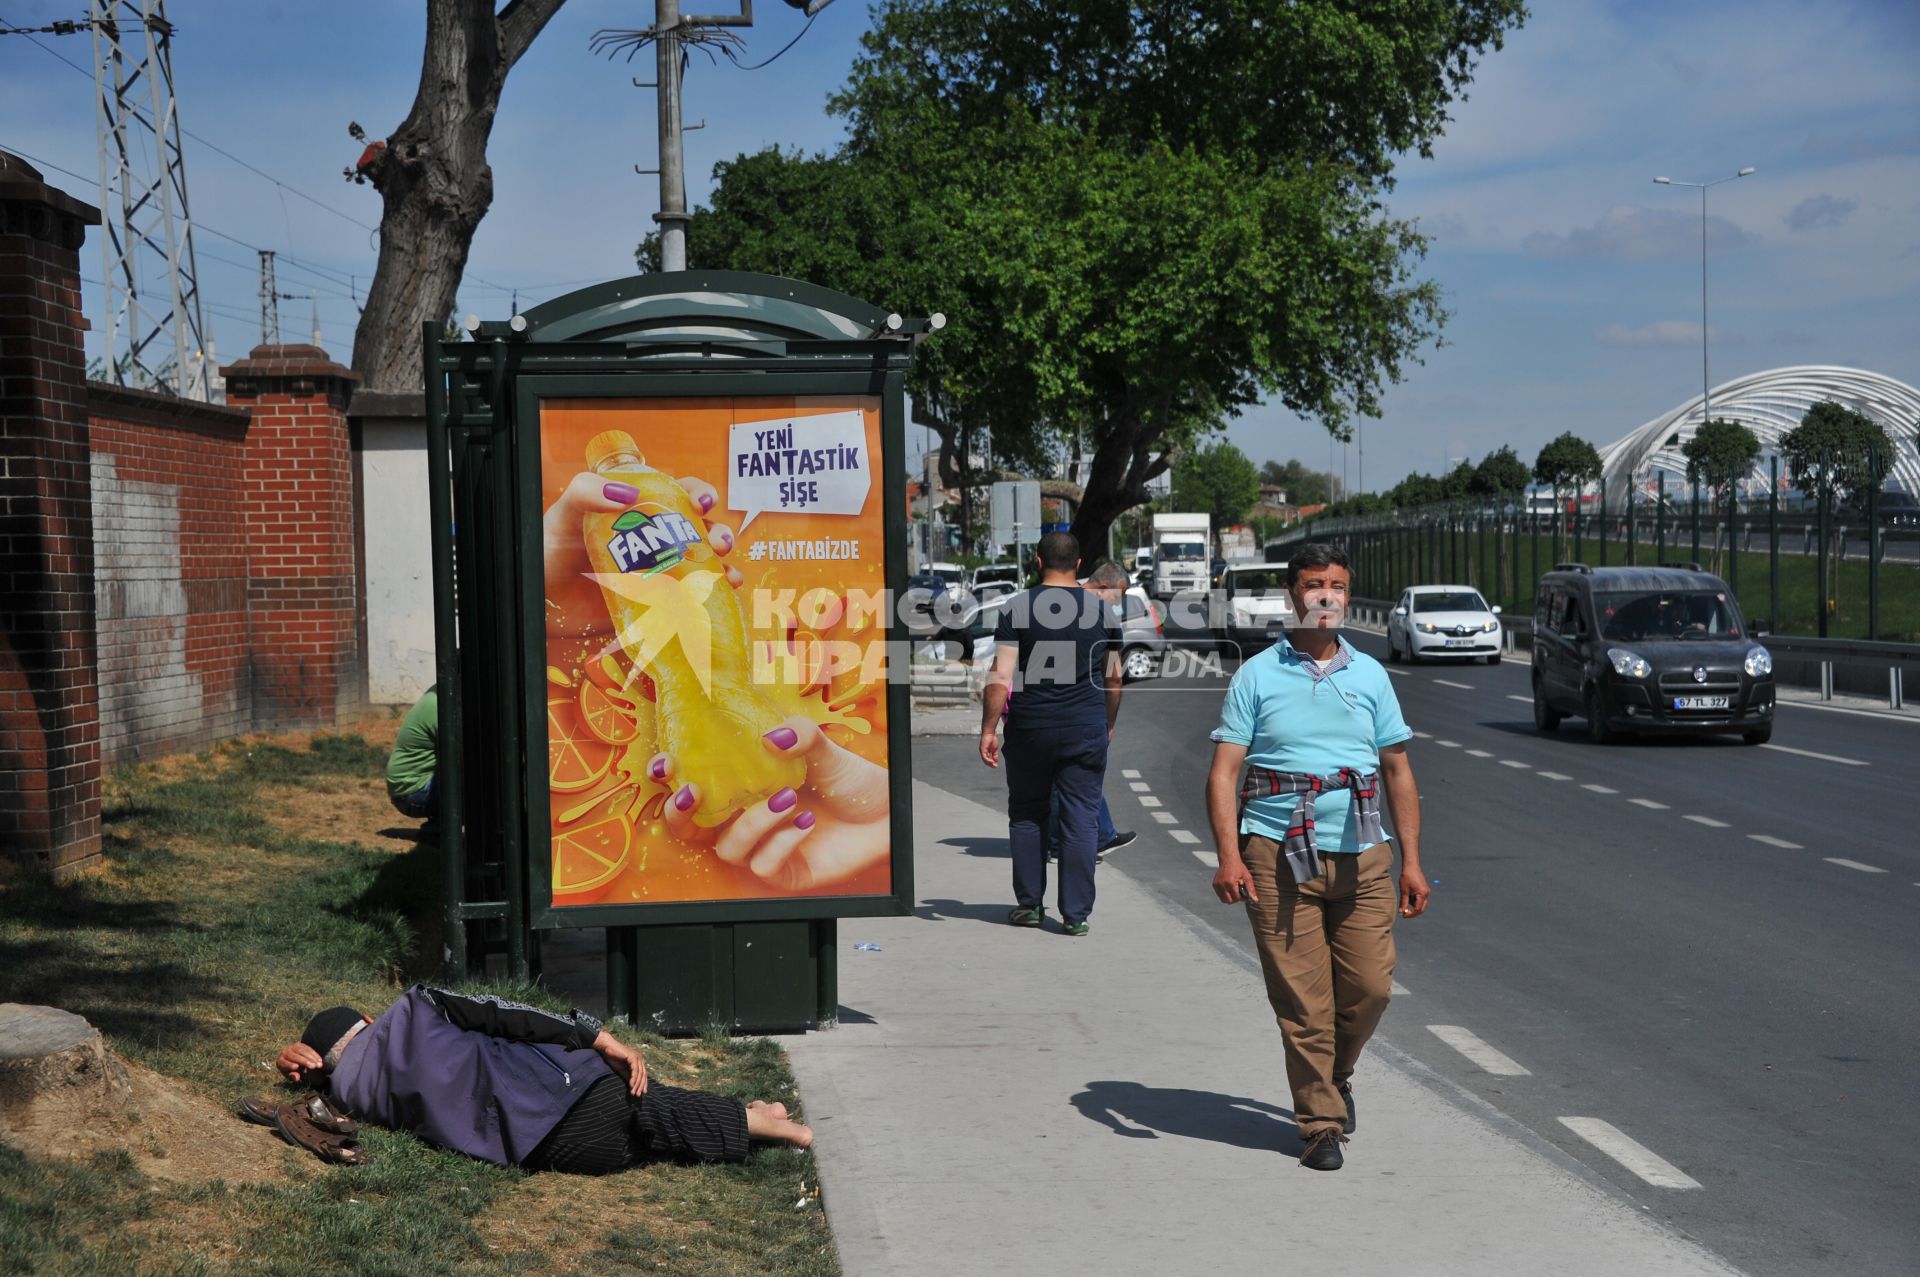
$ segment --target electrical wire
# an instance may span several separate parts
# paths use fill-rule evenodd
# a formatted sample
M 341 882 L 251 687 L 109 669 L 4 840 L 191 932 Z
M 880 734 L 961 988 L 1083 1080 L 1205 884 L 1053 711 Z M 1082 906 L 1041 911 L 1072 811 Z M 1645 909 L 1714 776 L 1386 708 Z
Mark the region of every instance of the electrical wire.
M 816 11 L 807 21 L 798 34 L 777 52 L 760 63 L 749 65 L 740 63 L 732 48 L 722 46 L 722 52 L 740 69 L 746 71 L 755 71 L 769 66 L 797 44 L 801 38 L 805 36 L 819 15 Z

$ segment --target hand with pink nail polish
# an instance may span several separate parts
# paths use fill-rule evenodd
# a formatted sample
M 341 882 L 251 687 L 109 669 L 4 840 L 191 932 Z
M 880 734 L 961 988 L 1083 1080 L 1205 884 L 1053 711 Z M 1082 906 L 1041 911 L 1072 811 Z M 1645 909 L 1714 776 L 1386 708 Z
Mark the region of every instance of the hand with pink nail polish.
M 608 514 L 627 509 L 640 495 L 634 487 L 588 471 L 576 475 L 543 514 L 543 553 L 547 606 L 546 624 L 550 636 L 612 633 L 613 628 L 582 539 L 583 520 L 591 514 Z M 707 543 L 717 557 L 730 554 L 734 545 L 733 529 L 710 518 L 720 507 L 717 490 L 701 479 L 686 477 L 677 480 L 702 514 Z M 721 564 L 725 578 L 737 590 L 745 580 L 731 565 Z

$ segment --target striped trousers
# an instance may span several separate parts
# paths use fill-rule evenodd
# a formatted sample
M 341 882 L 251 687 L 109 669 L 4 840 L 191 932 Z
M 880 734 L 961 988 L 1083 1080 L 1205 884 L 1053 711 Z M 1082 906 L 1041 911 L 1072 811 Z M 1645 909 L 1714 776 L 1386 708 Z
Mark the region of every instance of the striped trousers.
M 547 1170 L 596 1175 L 615 1172 L 649 1160 L 740 1162 L 745 1159 L 749 1147 L 744 1105 L 732 1098 L 652 1083 L 642 1096 L 629 1096 L 624 1078 L 609 1075 L 594 1082 L 556 1126 L 521 1164 L 528 1170 Z

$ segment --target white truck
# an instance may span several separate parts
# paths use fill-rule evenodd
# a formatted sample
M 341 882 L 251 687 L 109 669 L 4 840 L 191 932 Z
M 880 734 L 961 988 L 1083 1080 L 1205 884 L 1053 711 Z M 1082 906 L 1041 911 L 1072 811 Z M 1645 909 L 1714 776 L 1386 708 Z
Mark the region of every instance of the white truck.
M 1184 590 L 1206 591 L 1210 585 L 1211 541 L 1210 516 L 1204 513 L 1180 514 L 1154 514 L 1153 585 L 1151 592 L 1156 599 L 1167 600 Z

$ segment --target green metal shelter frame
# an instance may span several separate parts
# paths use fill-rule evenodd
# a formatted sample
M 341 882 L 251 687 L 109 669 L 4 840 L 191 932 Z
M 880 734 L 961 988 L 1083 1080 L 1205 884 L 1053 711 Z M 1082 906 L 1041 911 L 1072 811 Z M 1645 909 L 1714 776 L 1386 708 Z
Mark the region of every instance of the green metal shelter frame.
M 905 680 L 887 682 L 893 890 L 885 895 L 553 907 L 545 755 L 545 671 L 539 425 L 543 399 L 870 396 L 880 403 L 882 448 L 873 470 L 883 492 L 884 582 L 897 596 L 907 577 L 905 493 L 891 477 L 905 472 L 904 380 L 915 342 L 931 328 L 824 288 L 753 273 L 688 271 L 611 281 L 569 294 L 507 320 L 469 324 L 472 340 L 450 343 L 432 323 L 423 332 L 441 748 L 435 789 L 444 858 L 444 964 L 450 977 L 473 975 L 489 952 L 502 953 L 514 979 L 538 973 L 537 931 L 567 927 L 607 927 L 609 1003 L 671 1029 L 714 1022 L 771 1027 L 832 1019 L 834 919 L 907 913 L 912 906 L 910 704 Z M 742 978 L 788 958 L 805 967 L 813 1001 L 802 1011 L 791 995 L 745 1011 L 721 987 L 736 966 Z M 886 617 L 889 653 L 901 651 L 906 636 L 897 616 Z M 654 1002 L 674 1002 L 668 1014 L 640 1007 L 649 978 Z

